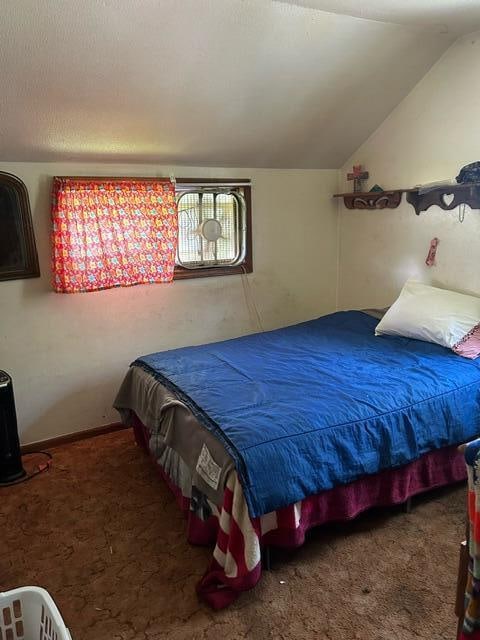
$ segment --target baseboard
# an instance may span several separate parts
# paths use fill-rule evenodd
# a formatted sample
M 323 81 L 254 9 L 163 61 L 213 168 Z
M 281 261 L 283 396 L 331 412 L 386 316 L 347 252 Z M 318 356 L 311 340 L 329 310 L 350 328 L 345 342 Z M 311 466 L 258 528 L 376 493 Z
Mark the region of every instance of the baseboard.
M 22 445 L 21 450 L 22 454 L 27 454 L 41 450 L 50 449 L 59 446 L 90 438 L 120 430 L 128 427 L 122 423 L 116 422 L 64 435 L 28 444 Z

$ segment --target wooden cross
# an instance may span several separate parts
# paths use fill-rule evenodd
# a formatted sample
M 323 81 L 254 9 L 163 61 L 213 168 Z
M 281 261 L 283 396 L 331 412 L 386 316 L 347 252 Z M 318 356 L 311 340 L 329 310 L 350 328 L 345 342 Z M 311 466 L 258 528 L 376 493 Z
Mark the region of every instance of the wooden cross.
M 363 171 L 361 165 L 354 165 L 352 172 L 347 174 L 347 180 L 349 181 L 354 180 L 353 189 L 354 192 L 362 192 L 362 181 L 369 178 L 369 171 Z

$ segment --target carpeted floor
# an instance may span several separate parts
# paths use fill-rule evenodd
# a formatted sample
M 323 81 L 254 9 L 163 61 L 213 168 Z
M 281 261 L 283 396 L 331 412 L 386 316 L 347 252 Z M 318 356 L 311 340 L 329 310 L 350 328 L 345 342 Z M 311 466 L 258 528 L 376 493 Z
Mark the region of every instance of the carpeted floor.
M 462 485 L 415 499 L 410 515 L 396 508 L 368 514 L 351 523 L 319 529 L 301 549 L 273 554 L 273 570 L 265 573 L 256 589 L 243 595 L 230 609 L 215 613 L 197 600 L 194 587 L 209 562 L 210 549 L 189 546 L 184 537 L 184 520 L 167 488 L 158 478 L 144 453 L 134 445 L 131 432 L 123 431 L 55 449 L 53 470 L 17 487 L 0 488 L 0 591 L 28 584 L 44 586 L 54 596 L 75 640 L 237 639 L 354 640 L 452 640 L 455 634 L 454 601 L 458 544 L 463 534 L 465 489 Z

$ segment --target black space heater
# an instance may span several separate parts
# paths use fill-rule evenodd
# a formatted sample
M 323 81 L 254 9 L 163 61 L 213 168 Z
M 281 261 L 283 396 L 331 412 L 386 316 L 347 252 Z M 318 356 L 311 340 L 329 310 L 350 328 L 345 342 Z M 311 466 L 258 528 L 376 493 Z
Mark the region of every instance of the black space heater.
M 10 376 L 4 371 L 0 370 L 0 485 L 14 482 L 27 475 L 22 465 L 20 446 L 18 432 L 12 380 Z

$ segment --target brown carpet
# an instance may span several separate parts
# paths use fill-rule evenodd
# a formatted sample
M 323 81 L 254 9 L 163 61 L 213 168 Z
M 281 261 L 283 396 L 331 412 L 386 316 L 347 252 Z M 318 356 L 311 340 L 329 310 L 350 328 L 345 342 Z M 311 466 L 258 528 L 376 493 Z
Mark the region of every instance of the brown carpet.
M 0 591 L 27 584 L 42 585 L 52 594 L 76 640 L 234 639 L 405 640 L 452 640 L 455 634 L 454 601 L 458 544 L 463 533 L 465 488 L 461 486 L 438 491 L 416 499 L 410 515 L 395 509 L 372 512 L 350 523 L 316 530 L 302 549 L 274 553 L 272 571 L 266 572 L 256 590 L 243 594 L 231 608 L 215 613 L 197 600 L 194 587 L 208 563 L 212 550 L 190 546 L 185 540 L 183 518 L 166 486 L 159 480 L 144 453 L 134 445 L 131 432 L 123 431 L 55 449 L 53 470 L 22 485 L 0 489 Z

